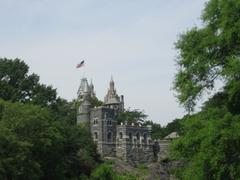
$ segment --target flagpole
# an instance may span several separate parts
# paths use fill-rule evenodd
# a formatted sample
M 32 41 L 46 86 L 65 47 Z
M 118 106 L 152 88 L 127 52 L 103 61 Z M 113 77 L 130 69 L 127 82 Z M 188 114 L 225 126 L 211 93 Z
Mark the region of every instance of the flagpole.
M 83 70 L 83 74 L 82 78 L 85 78 L 85 62 L 84 62 L 82 70 Z

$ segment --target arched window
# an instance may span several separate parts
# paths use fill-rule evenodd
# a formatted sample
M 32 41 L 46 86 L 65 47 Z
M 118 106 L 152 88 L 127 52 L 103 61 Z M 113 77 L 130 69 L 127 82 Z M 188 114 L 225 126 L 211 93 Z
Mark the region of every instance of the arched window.
M 147 143 L 147 137 L 148 137 L 147 133 L 144 133 L 143 136 L 143 142 L 146 143 Z
M 110 132 L 108 132 L 107 137 L 108 142 L 111 142 L 112 140 L 112 133 Z
M 140 134 L 138 133 L 136 133 L 136 136 L 137 140 L 140 140 Z
M 147 142 L 147 133 L 144 133 L 143 137 L 145 142 L 146 140 Z
M 94 139 L 98 139 L 98 133 L 96 132 L 94 132 Z
M 119 139 L 122 139 L 123 137 L 123 133 L 121 131 L 119 134 Z
M 111 120 L 107 120 L 107 125 L 112 125 L 112 121 Z
M 129 133 L 129 140 L 132 141 L 132 133 Z

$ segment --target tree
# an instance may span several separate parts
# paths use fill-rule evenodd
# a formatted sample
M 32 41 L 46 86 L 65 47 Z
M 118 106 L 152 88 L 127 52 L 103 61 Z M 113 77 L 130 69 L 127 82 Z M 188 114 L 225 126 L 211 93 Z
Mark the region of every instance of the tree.
M 62 98 L 57 98 L 56 103 L 53 105 L 52 106 L 50 110 L 53 114 L 54 115 L 56 120 L 60 120 L 72 125 L 76 125 L 77 109 L 79 106 L 77 102 L 78 101 L 73 100 L 69 102 L 66 100 Z
M 239 81 L 240 77 L 240 58 L 239 54 L 240 50 L 240 1 L 236 0 L 209 0 L 203 12 L 202 19 L 204 23 L 202 28 L 194 28 L 182 35 L 176 44 L 176 47 L 179 51 L 179 56 L 177 61 L 178 67 L 178 72 L 175 77 L 174 87 L 178 94 L 178 98 L 181 104 L 189 111 L 193 110 L 195 103 L 206 91 L 210 90 L 214 87 L 216 79 L 222 80 L 224 84 L 223 89 L 213 95 L 203 106 L 200 112 L 186 116 L 181 121 L 181 136 L 171 144 L 171 157 L 175 159 L 180 160 L 184 163 L 184 166 L 176 171 L 177 176 L 181 179 L 238 179 L 240 176 L 240 154 L 238 150 L 240 147 L 240 136 L 238 128 L 240 127 L 240 85 Z
M 144 126 L 150 125 L 152 127 L 151 134 L 151 138 L 155 140 L 156 139 L 162 139 L 165 135 L 165 131 L 164 126 L 163 128 L 160 124 L 156 123 L 152 122 L 154 121 L 146 121 L 144 124 Z
M 176 44 L 176 47 L 179 51 L 179 55 L 177 59 L 178 71 L 175 77 L 174 86 L 180 103 L 183 104 L 188 111 L 192 111 L 196 102 L 207 90 L 211 90 L 214 86 L 214 84 L 217 79 L 223 81 L 225 85 L 229 85 L 232 81 L 239 80 L 240 76 L 240 57 L 239 53 L 240 49 L 240 1 L 236 0 L 210 0 L 206 5 L 202 15 L 203 27 L 199 28 L 195 27 L 180 36 L 180 37 Z
M 57 96 L 56 90 L 49 86 L 39 83 L 39 77 L 35 74 L 28 75 L 29 67 L 22 61 L 18 59 L 13 60 L 4 58 L 0 60 L 0 151 L 0 179 L 42 179 L 46 180 L 51 179 L 77 179 L 82 176 L 90 176 L 92 171 L 101 160 L 97 152 L 96 146 L 93 141 L 89 130 L 84 127 L 76 126 L 76 111 L 77 101 L 69 102 Z M 94 99 L 95 104 L 101 103 Z
M 48 86 L 44 84 L 40 84 L 39 80 L 39 76 L 35 74 L 28 74 L 29 69 L 28 65 L 19 59 L 10 59 L 4 58 L 0 60 L 0 98 L 8 101 L 15 102 L 29 103 L 49 108 L 51 112 L 55 115 L 55 119 L 61 119 L 74 125 L 76 117 L 76 108 L 75 101 L 69 102 L 57 96 L 56 89 L 53 89 L 52 86 Z
M 144 112 L 137 109 L 132 110 L 130 109 L 127 110 L 123 112 L 119 113 L 117 118 L 118 124 L 128 122 L 126 123 L 131 124 L 133 123 L 137 125 L 142 124 L 144 123 L 147 117 L 147 116 Z
M 185 164 L 182 168 L 178 169 L 177 176 L 181 179 L 204 179 L 208 180 L 217 179 L 237 179 L 240 175 L 240 153 L 238 150 L 240 147 L 240 134 L 238 129 L 240 126 L 240 116 L 233 115 L 226 110 L 226 108 L 210 108 L 206 110 L 191 116 L 189 116 L 182 120 L 183 122 L 183 133 L 181 137 L 176 140 L 171 144 L 171 157 L 175 159 L 180 160 Z
M 82 175 L 86 175 L 89 176 L 91 172 L 100 161 L 95 145 L 91 137 L 89 130 L 79 126 L 69 124 L 62 120 L 56 121 L 54 115 L 46 108 L 30 104 L 14 103 L 7 102 L 0 100 L 0 111 L 1 115 L 0 122 L 0 179 L 59 179 L 75 179 Z
M 0 100 L 0 103 L 3 108 L 1 120 L 0 125 L 2 131 L 0 143 L 1 149 L 5 150 L 0 152 L 1 175 L 1 179 L 39 179 L 43 174 L 41 167 L 41 163 L 42 159 L 47 157 L 51 154 L 50 151 L 54 143 L 57 143 L 56 138 L 59 137 L 57 130 L 50 126 L 49 122 L 50 118 L 50 114 L 44 109 L 30 105 L 24 105 L 8 103 Z
M 96 97 L 90 97 L 89 100 L 92 106 L 94 107 L 98 107 L 103 105 L 103 102 Z
M 153 121 L 147 121 L 143 124 L 146 125 L 151 125 L 152 127 L 151 134 L 151 138 L 154 139 L 162 139 L 166 136 L 173 132 L 178 132 L 176 133 L 181 134 L 181 127 L 182 129 L 181 121 L 183 120 L 179 119 L 176 119 L 174 120 L 166 125 L 167 126 L 161 126 L 160 124 L 152 122 Z
M 56 89 L 54 89 L 50 86 L 47 86 L 39 83 L 39 76 L 35 74 L 28 74 L 29 69 L 28 65 L 19 59 L 13 59 L 15 60 L 4 58 L 0 59 L 0 98 L 9 101 L 16 102 L 31 103 L 46 107 L 50 107 L 56 103 L 57 96 Z

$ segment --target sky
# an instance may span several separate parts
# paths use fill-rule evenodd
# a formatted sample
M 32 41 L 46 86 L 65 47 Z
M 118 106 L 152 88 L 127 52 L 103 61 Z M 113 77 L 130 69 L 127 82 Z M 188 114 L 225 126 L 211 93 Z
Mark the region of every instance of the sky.
M 13 58 L 19 58 L 27 63 L 30 68 L 30 73 L 39 74 L 41 83 L 51 85 L 56 88 L 59 96 L 68 100 L 76 98 L 81 78 L 86 77 L 93 82 L 97 96 L 101 101 L 106 94 L 111 76 L 113 76 L 118 94 L 125 96 L 125 108 L 144 110 L 150 120 L 165 125 L 176 118 L 181 118 L 185 113 L 184 109 L 179 105 L 172 89 L 174 76 L 176 72 L 175 60 L 178 54 L 174 48 L 174 44 L 182 33 L 193 27 L 201 25 L 200 17 L 206 0 L 20 0 L 0 0 L 0 57 Z M 81 60 L 85 60 L 85 67 L 78 69 L 74 68 Z

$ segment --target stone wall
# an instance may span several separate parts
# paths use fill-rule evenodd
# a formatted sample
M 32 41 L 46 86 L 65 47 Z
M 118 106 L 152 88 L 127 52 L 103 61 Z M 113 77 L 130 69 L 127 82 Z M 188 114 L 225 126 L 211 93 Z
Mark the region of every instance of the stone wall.
M 90 113 L 79 113 L 77 116 L 77 124 L 89 124 Z
M 152 147 L 151 143 L 150 132 L 150 127 L 145 127 L 130 125 L 122 125 L 124 124 L 117 126 L 116 150 L 116 156 L 121 159 L 130 163 L 135 164 L 151 162 L 153 159 Z
M 152 143 L 150 135 L 151 131 L 151 127 L 145 127 L 125 124 L 117 125 L 115 114 L 116 114 L 114 110 L 106 107 L 99 107 L 91 110 L 90 117 L 90 127 L 92 135 L 94 140 L 97 145 L 98 151 L 102 157 L 116 157 L 130 163 L 135 165 L 141 163 L 153 162 L 153 154 Z
M 127 147 L 127 162 L 129 162 L 135 165 L 142 163 L 146 163 L 154 161 L 153 160 L 153 156 L 152 147 L 151 145 L 147 145 L 143 146 L 138 144 L 136 145 L 128 144 Z
M 78 100 L 80 103 L 77 113 L 77 124 L 84 124 L 89 127 L 92 134 L 93 139 L 97 146 L 99 154 L 104 157 L 108 156 L 113 157 L 118 157 L 118 158 L 133 164 L 145 163 L 153 161 L 153 146 L 150 135 L 151 131 L 151 127 L 144 127 L 126 124 L 117 125 L 116 115 L 120 112 L 124 111 L 124 96 L 119 97 L 116 92 L 113 80 L 110 81 L 110 87 L 106 97 L 105 98 L 104 105 L 100 107 L 92 108 L 92 105 L 88 99 L 91 97 L 95 96 L 93 84 L 89 86 L 86 78 L 83 78 L 80 85 L 78 93 Z M 159 141 L 160 147 L 159 159 L 164 159 L 167 155 L 168 141 Z
M 166 158 L 167 158 L 168 154 L 168 151 L 169 145 L 171 141 L 169 140 L 158 140 L 158 142 L 160 146 L 160 152 L 158 154 L 158 161 L 160 161 Z
M 116 156 L 116 125 L 117 123 L 115 119 L 115 113 L 113 109 L 111 109 L 103 107 L 98 107 L 100 108 L 95 108 L 91 111 L 90 120 L 90 127 L 93 138 L 96 143 L 98 148 L 98 152 L 103 156 Z

